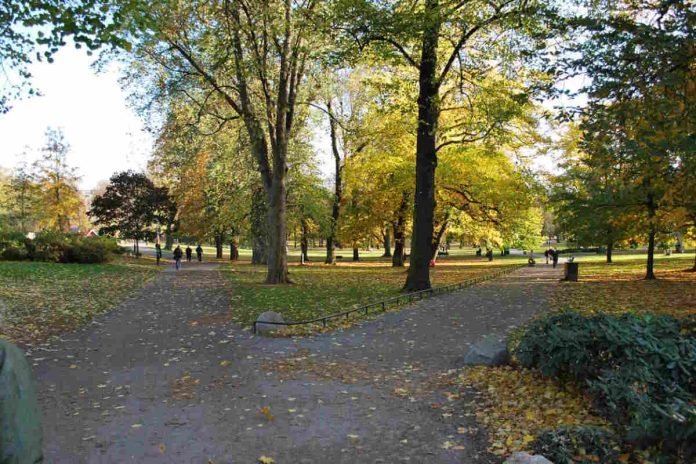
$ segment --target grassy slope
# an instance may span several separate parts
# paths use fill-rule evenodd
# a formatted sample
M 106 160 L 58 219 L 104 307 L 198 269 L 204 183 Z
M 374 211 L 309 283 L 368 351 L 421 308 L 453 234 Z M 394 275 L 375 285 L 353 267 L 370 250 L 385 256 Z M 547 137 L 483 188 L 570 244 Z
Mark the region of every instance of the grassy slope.
M 40 341 L 50 336 L 74 329 L 88 321 L 94 316 L 107 311 L 133 290 L 141 287 L 158 272 L 149 259 L 138 262 L 117 261 L 113 263 L 89 265 L 28 262 L 0 262 L 0 302 L 4 307 L 4 323 L 0 330 L 0 336 L 5 336 L 15 341 L 27 343 Z

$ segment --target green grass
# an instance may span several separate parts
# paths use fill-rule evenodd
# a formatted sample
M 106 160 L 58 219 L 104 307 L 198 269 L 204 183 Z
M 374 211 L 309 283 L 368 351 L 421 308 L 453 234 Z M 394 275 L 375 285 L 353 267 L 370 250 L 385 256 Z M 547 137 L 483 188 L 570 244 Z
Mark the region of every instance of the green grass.
M 286 321 L 296 321 L 312 319 L 337 312 L 341 310 L 398 295 L 405 281 L 406 268 L 392 268 L 385 260 L 375 261 L 341 263 L 335 266 L 327 266 L 316 263 L 305 266 L 290 266 L 290 275 L 294 284 L 287 286 L 264 285 L 265 268 L 242 263 L 225 267 L 225 274 L 232 284 L 232 318 L 241 324 L 250 326 L 260 313 L 270 310 L 282 313 Z M 440 286 L 459 282 L 501 269 L 501 266 L 517 265 L 527 261 L 519 258 L 496 259 L 492 263 L 479 259 L 441 259 L 431 273 L 433 286 Z
M 554 309 L 568 309 L 588 313 L 600 312 L 615 313 L 631 312 L 668 314 L 680 317 L 696 313 L 696 273 L 687 271 L 693 267 L 694 254 L 665 256 L 661 254 L 655 257 L 655 272 L 658 280 L 650 281 L 644 280 L 646 265 L 646 256 L 626 255 L 615 255 L 613 264 L 605 264 L 603 256 L 580 256 L 575 259 L 579 262 L 580 282 L 565 283 L 552 297 Z
M 124 260 L 112 263 L 87 265 L 32 262 L 0 262 L 0 303 L 4 308 L 4 323 L 0 328 L 0 335 L 21 343 L 30 343 L 43 340 L 50 336 L 74 329 L 87 322 L 96 315 L 107 311 L 133 290 L 138 289 L 155 276 L 157 270 L 152 264 L 152 260 Z

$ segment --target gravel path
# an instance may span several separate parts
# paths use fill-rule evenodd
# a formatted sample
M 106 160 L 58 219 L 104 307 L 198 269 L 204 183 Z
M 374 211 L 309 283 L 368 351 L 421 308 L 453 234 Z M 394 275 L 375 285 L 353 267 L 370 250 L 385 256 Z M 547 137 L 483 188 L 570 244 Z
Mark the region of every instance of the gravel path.
M 254 463 L 264 454 L 279 463 L 496 463 L 499 459 L 486 453 L 485 435 L 477 427 L 467 403 L 472 399 L 447 390 L 444 373 L 459 366 L 468 346 L 484 335 L 507 332 L 544 308 L 544 301 L 560 274 L 546 266 L 522 269 L 506 276 L 455 293 L 418 302 L 411 307 L 333 334 L 300 339 L 256 337 L 229 322 L 226 282 L 213 265 L 193 263 L 179 272 L 165 271 L 155 281 L 82 330 L 34 349 L 29 354 L 34 366 L 44 418 L 45 450 L 47 463 Z

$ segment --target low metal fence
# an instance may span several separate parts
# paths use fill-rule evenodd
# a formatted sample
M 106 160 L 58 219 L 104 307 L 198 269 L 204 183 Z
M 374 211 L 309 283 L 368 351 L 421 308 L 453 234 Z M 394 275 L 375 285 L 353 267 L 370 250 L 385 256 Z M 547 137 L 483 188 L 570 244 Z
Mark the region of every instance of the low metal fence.
M 348 319 L 352 314 L 361 313 L 365 316 L 369 315 L 370 309 L 377 308 L 380 312 L 384 312 L 388 309 L 397 307 L 427 298 L 445 293 L 449 293 L 469 287 L 487 280 L 492 279 L 526 266 L 527 265 L 520 265 L 518 266 L 506 266 L 502 269 L 471 279 L 457 283 L 404 294 L 387 299 L 355 307 L 335 313 L 309 320 L 288 322 L 256 321 L 253 322 L 252 331 L 255 335 L 257 332 L 257 324 L 279 325 L 284 326 L 291 326 L 315 324 L 322 324 L 323 327 L 327 327 L 327 322 L 331 320 L 343 317 Z

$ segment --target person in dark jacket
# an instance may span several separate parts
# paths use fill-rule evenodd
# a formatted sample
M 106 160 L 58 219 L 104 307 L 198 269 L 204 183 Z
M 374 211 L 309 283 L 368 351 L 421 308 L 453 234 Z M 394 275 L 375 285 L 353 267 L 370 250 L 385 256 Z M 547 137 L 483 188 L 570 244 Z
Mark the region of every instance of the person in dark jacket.
M 188 247 L 187 245 L 186 251 L 185 249 L 186 253 L 187 262 L 191 262 L 192 258 L 192 250 L 189 245 Z
M 161 247 L 159 243 L 157 243 L 155 247 L 156 249 L 156 264 L 159 266 L 161 258 L 162 258 L 162 252 Z
M 175 266 L 178 271 L 181 267 L 181 261 L 183 254 L 183 253 L 179 245 L 178 244 L 173 253 L 173 254 L 175 261 Z
M 196 249 L 196 251 L 198 262 L 202 262 L 202 258 L 203 250 L 200 244 L 199 244 Z
M 553 268 L 556 268 L 558 263 L 559 258 L 559 254 L 557 250 L 553 249 L 552 251 L 551 249 L 551 254 L 553 266 Z

